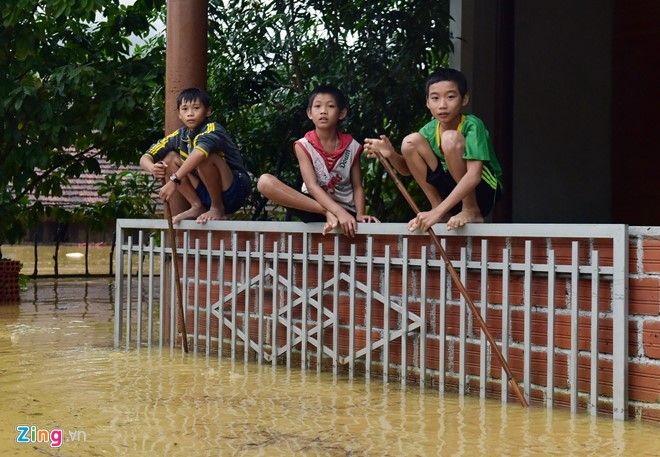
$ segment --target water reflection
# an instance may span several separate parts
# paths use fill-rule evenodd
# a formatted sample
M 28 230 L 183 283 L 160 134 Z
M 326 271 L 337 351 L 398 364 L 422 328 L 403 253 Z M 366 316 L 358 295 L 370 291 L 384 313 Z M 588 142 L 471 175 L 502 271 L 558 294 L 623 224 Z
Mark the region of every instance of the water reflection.
M 440 395 L 435 389 L 402 388 L 400 384 L 365 383 L 360 377 L 352 381 L 330 375 L 256 365 L 159 350 L 119 351 L 112 350 L 112 288 L 108 281 L 59 281 L 35 283 L 23 297 L 22 305 L 0 309 L 0 455 L 35 455 L 35 450 L 47 455 L 203 456 L 208 455 L 285 456 L 459 456 L 631 455 L 642 456 L 660 455 L 656 425 L 614 422 L 609 418 L 593 418 L 585 414 L 572 417 L 566 410 L 549 411 L 539 408 L 524 410 L 516 404 L 502 405 L 498 400 L 460 399 L 451 393 Z M 59 450 L 51 449 L 47 443 L 16 444 L 17 424 L 32 424 L 42 428 L 62 427 L 66 440 Z

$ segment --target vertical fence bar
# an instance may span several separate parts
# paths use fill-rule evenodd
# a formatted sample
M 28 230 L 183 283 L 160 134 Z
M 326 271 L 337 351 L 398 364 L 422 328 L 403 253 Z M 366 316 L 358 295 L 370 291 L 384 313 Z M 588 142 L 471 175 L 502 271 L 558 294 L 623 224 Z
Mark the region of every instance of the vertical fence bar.
M 218 358 L 223 357 L 224 321 L 224 310 L 225 296 L 224 292 L 225 286 L 225 246 L 224 239 L 221 239 L 219 249 L 220 249 L 218 263 L 218 308 L 217 312 L 218 318 L 218 333 L 217 337 L 218 339 L 217 343 L 218 349 Z
M 258 360 L 258 364 L 261 365 L 264 360 L 264 327 L 265 323 L 264 308 L 265 276 L 266 278 L 265 269 L 265 236 L 262 232 L 259 236 L 259 278 L 258 301 Z
M 598 405 L 598 382 L 599 378 L 598 373 L 599 352 L 598 348 L 599 326 L 599 251 L 592 251 L 592 262 L 591 301 L 591 340 L 590 389 L 590 412 L 592 416 L 597 415 Z
M 339 317 L 339 307 L 338 303 L 339 295 L 339 283 L 340 279 L 339 274 L 339 235 L 335 235 L 334 242 L 334 250 L 333 279 L 334 283 L 333 296 L 333 327 L 332 331 L 333 347 L 333 375 L 336 376 L 338 371 L 339 353 L 338 343 Z
M 532 244 L 531 240 L 525 240 L 525 247 L 524 283 L 523 303 L 524 307 L 524 358 L 523 365 L 524 373 L 523 377 L 524 395 L 528 403 L 530 400 L 531 374 L 531 354 L 532 350 L 531 331 L 531 310 L 532 306 L 531 301 L 532 293 L 531 289 L 532 285 Z
M 271 361 L 273 368 L 277 363 L 277 354 L 278 350 L 277 345 L 277 329 L 279 312 L 277 308 L 278 304 L 278 286 L 279 282 L 278 263 L 279 263 L 278 256 L 278 242 L 273 242 L 273 263 L 272 302 L 272 308 L 271 312 L 272 316 L 271 341 L 271 355 L 272 353 Z
M 624 420 L 628 412 L 628 302 L 628 270 L 629 266 L 628 257 L 628 228 L 625 224 L 616 227 L 613 239 L 613 264 L 614 268 L 612 286 L 613 341 L 613 417 L 617 420 Z
M 348 373 L 349 379 L 353 379 L 354 375 L 355 351 L 355 283 L 356 261 L 355 259 L 356 255 L 356 246 L 354 242 L 350 246 L 350 263 L 349 276 L 350 280 L 349 285 L 349 326 L 348 355 Z
M 481 243 L 481 275 L 480 279 L 481 307 L 481 316 L 484 321 L 488 323 L 488 287 L 488 240 L 483 239 Z M 488 346 L 484 332 L 480 330 L 480 398 L 485 399 L 486 397 L 486 388 L 488 359 Z
M 578 334 L 579 315 L 578 296 L 579 266 L 579 245 L 577 241 L 572 241 L 572 248 L 571 277 L 571 311 L 570 309 L 571 322 L 570 326 L 571 332 L 571 342 L 569 372 L 570 400 L 570 409 L 572 413 L 577 412 L 578 400 L 578 353 L 579 349 Z
M 154 239 L 153 234 L 149 238 L 149 244 L 148 248 L 149 256 L 149 264 L 148 287 L 148 306 L 147 313 L 148 311 L 147 330 L 147 346 L 151 347 L 152 343 L 153 325 L 153 295 L 154 289 L 153 285 L 154 277 Z
M 547 354 L 546 397 L 546 406 L 552 408 L 554 400 L 554 366 L 555 344 L 555 333 L 554 329 L 555 323 L 555 283 L 556 279 L 555 258 L 555 252 L 551 249 L 547 253 L 548 276 L 548 301 L 547 334 L 547 346 L 546 350 Z
M 366 303 L 366 309 L 365 320 L 366 334 L 365 345 L 366 349 L 365 360 L 365 383 L 370 380 L 372 357 L 372 318 L 371 314 L 372 310 L 373 288 L 373 236 L 369 235 L 367 239 L 367 266 Z
M 197 353 L 199 348 L 199 277 L 200 255 L 200 241 L 198 237 L 195 240 L 194 267 L 193 284 L 194 289 L 193 294 L 193 353 Z
M 401 257 L 402 261 L 402 280 L 401 305 L 402 309 L 401 316 L 401 357 L 400 376 L 401 384 L 405 385 L 407 381 L 408 364 L 407 357 L 408 316 L 408 238 L 404 237 L 402 244 L 402 253 Z
M 317 373 L 321 372 L 322 359 L 324 339 L 323 338 L 323 317 L 324 313 L 323 298 L 324 283 L 323 280 L 323 247 L 322 243 L 318 243 L 318 255 L 317 280 L 318 288 L 317 301 L 318 305 L 317 310 L 317 322 L 316 326 L 317 330 L 317 348 L 316 359 Z
M 447 269 L 445 262 L 441 262 L 440 267 L 440 277 L 439 330 L 439 373 L 438 386 L 440 392 L 444 392 L 445 388 L 446 374 L 446 320 L 447 283 L 446 279 Z M 442 238 L 441 242 L 442 249 L 446 249 L 446 239 Z
M 183 315 L 184 325 L 187 330 L 188 315 L 187 317 L 188 312 L 189 298 L 188 294 L 189 290 L 188 275 L 188 259 L 190 247 L 189 243 L 190 233 L 187 229 L 183 234 L 183 252 L 181 286 L 182 293 L 183 311 L 184 309 Z
M 308 309 L 308 293 L 308 279 L 307 281 L 308 271 L 309 243 L 309 235 L 305 232 L 303 235 L 302 271 L 301 302 L 301 328 L 302 332 L 301 351 L 301 369 L 305 370 L 308 365 L 307 355 L 308 337 L 307 319 Z
M 390 334 L 390 320 L 389 316 L 390 306 L 390 269 L 391 261 L 390 244 L 385 245 L 384 260 L 383 282 L 382 286 L 383 290 L 383 336 L 384 342 L 383 349 L 383 382 L 387 384 L 389 377 L 389 356 Z
M 172 246 L 170 250 L 171 254 L 170 275 L 170 312 L 169 316 L 170 330 L 170 349 L 174 349 L 176 342 L 176 335 L 175 331 L 177 316 L 175 313 L 175 305 L 177 302 L 176 293 L 176 282 L 180 279 L 175 276 L 175 270 L 173 262 L 178 262 L 176 246 Z
M 245 290 L 244 301 L 243 324 L 244 342 L 243 346 L 244 358 L 244 362 L 247 363 L 249 358 L 249 350 L 250 344 L 249 328 L 250 312 L 249 308 L 250 304 L 251 278 L 250 270 L 251 258 L 251 244 L 249 240 L 245 243 Z
M 127 259 L 126 274 L 127 282 L 126 305 L 126 349 L 130 349 L 131 333 L 131 319 L 132 283 L 132 236 L 128 236 L 127 247 Z
M 165 288 L 165 279 L 166 273 L 165 260 L 166 256 L 165 249 L 166 251 L 165 241 L 166 239 L 164 230 L 160 230 L 159 256 L 160 254 L 159 263 L 160 267 L 159 282 L 159 349 L 162 350 L 166 333 L 165 324 L 165 297 L 166 293 Z
M 461 293 L 459 304 L 459 357 L 459 377 L 458 381 L 459 387 L 459 396 L 465 396 L 466 367 L 466 340 L 467 336 L 466 325 L 466 305 L 464 296 Z M 460 279 L 462 284 L 466 284 L 467 272 L 467 261 L 466 248 L 462 246 L 460 253 Z
M 123 318 L 123 311 L 122 306 L 124 289 L 123 284 L 123 229 L 118 220 L 116 224 L 115 255 L 115 294 L 114 327 L 114 347 L 118 349 L 122 338 Z
M 138 235 L 138 266 L 137 279 L 137 305 L 136 322 L 137 326 L 136 333 L 136 347 L 140 348 L 142 341 L 143 300 L 142 294 L 143 284 L 143 259 L 144 255 L 143 250 L 143 230 L 139 230 Z
M 427 282 L 427 247 L 423 245 L 421 250 L 420 285 L 420 316 L 421 324 L 420 328 L 419 365 L 419 384 L 422 389 L 425 387 L 426 375 L 426 329 L 427 323 L 426 314 L 427 294 L 426 296 Z
M 235 361 L 236 356 L 237 324 L 237 290 L 236 286 L 238 273 L 237 274 L 238 266 L 238 241 L 236 232 L 232 232 L 232 269 L 231 292 L 231 327 L 230 356 L 232 362 Z
M 291 369 L 291 360 L 293 349 L 292 318 L 293 320 L 293 242 L 293 236 L 289 235 L 287 240 L 288 242 L 287 276 L 287 300 L 286 307 L 287 311 L 286 324 L 286 363 L 287 369 Z
M 502 255 L 502 345 L 501 352 L 504 360 L 508 362 L 509 336 L 509 291 L 510 269 L 510 254 L 509 248 L 504 248 Z M 508 403 L 508 389 L 507 374 L 503 367 L 501 370 L 501 400 L 503 404 Z
M 212 269 L 212 233 L 209 229 L 207 233 L 206 252 L 206 271 L 205 304 L 205 325 L 206 329 L 205 336 L 205 353 L 207 357 L 210 355 L 211 345 L 211 307 Z

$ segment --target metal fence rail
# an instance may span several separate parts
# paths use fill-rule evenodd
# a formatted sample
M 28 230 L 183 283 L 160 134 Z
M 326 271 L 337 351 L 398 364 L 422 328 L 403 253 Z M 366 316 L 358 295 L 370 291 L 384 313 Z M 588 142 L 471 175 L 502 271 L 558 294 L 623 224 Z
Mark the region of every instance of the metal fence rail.
M 177 254 L 182 266 L 183 304 L 194 352 L 268 363 L 345 372 L 352 378 L 359 369 L 367 380 L 379 373 L 384 381 L 397 376 L 403 384 L 413 378 L 422 386 L 433 380 L 442 392 L 452 385 L 462 395 L 477 382 L 480 397 L 493 393 L 493 385 L 499 384 L 502 401 L 508 401 L 508 387 L 491 357 L 484 336 L 474 327 L 463 299 L 452 288 L 443 262 L 436 257 L 434 247 L 425 245 L 425 234 L 410 235 L 405 224 L 359 224 L 360 237 L 353 241 L 340 235 L 320 236 L 322 224 L 231 221 L 217 221 L 201 226 L 187 220 L 179 226 L 180 238 Z M 627 274 L 628 262 L 626 225 L 476 224 L 451 232 L 436 228 L 444 246 L 458 245 L 453 263 L 465 285 L 477 284 L 470 290 L 491 330 L 490 315 L 500 316 L 497 330 L 504 358 L 522 353 L 522 385 L 528 401 L 533 388 L 541 392 L 548 407 L 568 396 L 570 409 L 576 412 L 581 401 L 595 415 L 600 403 L 611 404 L 614 419 L 625 419 L 627 404 Z M 115 316 L 115 347 L 175 346 L 173 268 L 167 268 L 172 249 L 164 246 L 166 222 L 161 220 L 117 220 Z M 570 346 L 556 344 L 557 318 L 570 320 Z M 601 364 L 612 365 L 612 394 L 599 391 Z M 545 383 L 540 382 L 532 364 L 542 355 L 545 360 Z M 599 332 L 600 319 L 612 320 L 611 342 Z M 513 277 L 522 282 L 521 302 L 512 302 Z M 580 306 L 580 289 L 590 283 L 590 304 Z M 559 279 L 568 285 L 564 304 L 556 292 Z M 523 317 L 521 337 L 515 336 L 514 313 Z M 590 331 L 586 348 L 580 327 L 587 317 Z M 560 240 L 570 246 L 569 255 L 552 245 Z M 603 284 L 612 297 L 606 307 L 602 305 Z M 559 357 L 566 360 L 566 373 L 556 371 Z M 548 289 L 542 304 L 532 292 Z M 532 330 L 544 325 L 543 342 Z M 490 289 L 502 289 L 496 298 L 489 300 Z M 458 306 L 458 329 L 451 321 Z M 599 349 L 599 344 L 613 347 L 610 352 Z M 554 380 L 566 376 L 560 387 Z M 588 371 L 588 382 L 579 377 Z

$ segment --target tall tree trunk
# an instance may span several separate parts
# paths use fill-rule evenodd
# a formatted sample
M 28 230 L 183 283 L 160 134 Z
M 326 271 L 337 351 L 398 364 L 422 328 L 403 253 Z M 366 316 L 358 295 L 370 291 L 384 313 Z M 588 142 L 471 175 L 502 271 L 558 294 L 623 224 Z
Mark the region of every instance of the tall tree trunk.
M 33 270 L 32 277 L 36 278 L 38 274 L 38 232 L 39 230 L 38 227 L 36 231 L 35 229 L 35 234 L 33 251 L 34 259 L 34 266 Z
M 58 265 L 59 250 L 61 242 L 64 238 L 64 234 L 68 228 L 68 224 L 58 223 L 56 233 L 56 245 L 54 259 L 54 273 L 57 278 L 59 275 L 59 263 Z
M 116 233 L 114 230 L 113 232 L 110 255 L 109 260 L 109 275 L 112 276 L 113 274 L 113 262 L 115 246 L 116 237 Z
M 54 273 L 55 277 L 58 277 L 59 275 L 58 256 L 59 252 L 60 240 L 60 229 L 61 225 L 59 223 L 56 230 L 55 249 L 55 250 L 53 258 L 54 262 Z
M 89 242 L 90 232 L 89 228 L 86 228 L 85 235 L 85 275 L 88 276 L 90 275 L 89 270 Z

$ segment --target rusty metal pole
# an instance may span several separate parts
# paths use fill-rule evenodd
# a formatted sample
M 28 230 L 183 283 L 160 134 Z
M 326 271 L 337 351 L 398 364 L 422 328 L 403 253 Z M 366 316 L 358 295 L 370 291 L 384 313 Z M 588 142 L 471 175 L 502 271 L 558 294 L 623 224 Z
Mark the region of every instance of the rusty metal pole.
M 197 87 L 206 89 L 207 78 L 208 20 L 208 0 L 167 0 L 166 45 L 165 116 L 165 133 L 168 134 L 181 126 L 180 121 L 177 116 L 176 99 L 181 90 L 191 87 Z M 165 305 L 166 315 L 164 329 L 169 328 L 169 320 L 174 319 L 179 322 L 177 326 L 182 338 L 182 348 L 188 353 L 187 333 L 184 323 L 184 312 L 182 304 L 182 294 L 177 261 L 167 265 L 165 274 L 166 282 L 169 282 L 171 267 L 175 271 L 177 310 L 178 316 L 169 316 L 170 304 Z M 170 237 L 168 241 L 171 247 L 176 251 L 176 235 L 171 222 L 171 211 L 169 202 L 165 207 L 165 216 L 169 222 Z M 169 294 L 166 294 L 166 302 L 169 302 Z
M 189 87 L 197 87 L 206 89 L 207 79 L 208 19 L 208 0 L 167 0 L 167 9 L 166 55 L 165 110 L 165 132 L 169 133 L 181 126 L 176 110 L 176 98 L 180 91 Z

